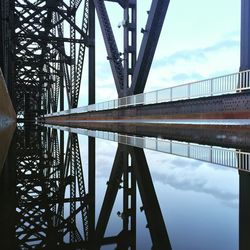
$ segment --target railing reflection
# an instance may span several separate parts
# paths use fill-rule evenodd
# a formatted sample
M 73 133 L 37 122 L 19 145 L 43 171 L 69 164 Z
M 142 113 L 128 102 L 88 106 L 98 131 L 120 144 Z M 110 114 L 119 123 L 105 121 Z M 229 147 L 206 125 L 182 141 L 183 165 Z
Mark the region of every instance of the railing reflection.
M 189 158 L 211 163 L 229 167 L 236 168 L 242 170 L 250 171 L 250 163 L 248 159 L 250 159 L 250 153 L 239 149 L 218 147 L 193 143 L 182 142 L 178 141 L 164 139 L 153 137 L 142 137 L 126 135 L 121 134 L 114 132 L 91 130 L 80 128 L 66 127 L 54 125 L 46 125 L 44 126 L 63 130 L 103 139 L 112 141 L 131 146 L 158 151 L 161 152 Z

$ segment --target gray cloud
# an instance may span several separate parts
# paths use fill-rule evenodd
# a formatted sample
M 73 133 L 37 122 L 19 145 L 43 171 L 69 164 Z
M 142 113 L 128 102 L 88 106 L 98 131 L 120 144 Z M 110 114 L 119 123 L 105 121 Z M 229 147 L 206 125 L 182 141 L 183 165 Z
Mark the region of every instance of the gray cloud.
M 235 207 L 236 202 L 234 202 L 238 199 L 238 195 L 234 193 L 208 185 L 207 180 L 203 178 L 200 178 L 199 176 L 191 178 L 187 178 L 184 176 L 180 176 L 180 175 L 179 171 L 175 173 L 176 172 L 170 171 L 166 171 L 166 174 L 154 172 L 153 174 L 154 178 L 155 181 L 159 181 L 161 183 L 169 185 L 179 190 L 190 190 L 201 193 L 206 193 L 211 195 L 217 199 L 221 200 L 224 204 L 231 207 Z

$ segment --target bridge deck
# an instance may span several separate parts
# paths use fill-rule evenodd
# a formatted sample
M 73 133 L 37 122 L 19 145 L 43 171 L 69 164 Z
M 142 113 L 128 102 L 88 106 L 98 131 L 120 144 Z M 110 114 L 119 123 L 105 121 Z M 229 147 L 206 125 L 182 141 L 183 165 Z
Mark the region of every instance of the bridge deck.
M 161 103 L 123 107 L 117 109 L 113 109 L 96 111 L 92 111 L 80 113 L 71 113 L 62 115 L 46 116 L 45 121 L 49 123 L 53 122 L 54 123 L 66 121 L 70 122 L 92 120 L 128 120 L 141 119 L 152 120 L 187 119 L 250 119 L 250 92 L 242 92 L 240 93 L 230 94 L 218 96 L 200 98 L 176 101 L 172 102 Z

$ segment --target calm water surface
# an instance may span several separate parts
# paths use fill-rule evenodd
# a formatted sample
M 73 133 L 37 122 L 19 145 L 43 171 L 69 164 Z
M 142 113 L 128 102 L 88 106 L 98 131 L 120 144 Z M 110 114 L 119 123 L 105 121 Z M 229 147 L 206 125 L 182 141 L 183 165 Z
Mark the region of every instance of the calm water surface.
M 12 130 L 0 130 L 1 144 L 7 147 L 1 147 L 0 208 L 0 249 L 145 249 L 214 249 L 248 249 L 249 202 L 250 180 L 248 172 L 206 161 L 195 160 L 189 150 L 185 158 L 176 155 L 143 148 L 142 144 L 137 147 L 112 141 L 45 127 L 31 127 L 19 123 L 13 137 Z M 248 163 L 248 155 L 236 154 L 234 161 L 236 165 L 244 159 L 244 169 Z M 176 144 L 175 154 L 185 155 L 183 145 Z M 227 148 L 220 148 L 221 155 L 216 158 L 229 157 Z M 201 148 L 199 157 L 205 159 L 205 151 Z M 236 148 L 229 151 L 236 152 Z

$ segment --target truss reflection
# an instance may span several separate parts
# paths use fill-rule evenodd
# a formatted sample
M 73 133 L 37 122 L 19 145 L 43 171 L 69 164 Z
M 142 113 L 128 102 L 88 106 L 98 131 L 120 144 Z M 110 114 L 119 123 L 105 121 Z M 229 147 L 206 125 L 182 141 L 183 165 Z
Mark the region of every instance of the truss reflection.
M 64 132 L 48 128 L 41 128 L 19 125 L 16 132 L 10 153 L 7 159 L 1 179 L 1 197 L 6 200 L 5 206 L 1 206 L 1 235 L 6 235 L 2 242 L 7 249 L 28 249 L 33 248 L 38 249 L 42 248 L 49 249 L 99 249 L 105 245 L 115 244 L 118 249 L 136 249 L 136 212 L 137 208 L 136 201 L 136 186 L 138 186 L 145 214 L 152 242 L 153 249 L 171 249 L 171 247 L 166 228 L 160 209 L 143 150 L 135 147 L 119 144 L 107 187 L 100 214 L 96 218 L 95 189 L 95 138 L 89 138 L 88 145 L 89 156 L 88 163 L 88 170 L 83 168 L 77 133 L 67 133 L 67 139 Z M 109 237 L 105 234 L 117 193 L 122 188 L 123 195 L 123 209 L 118 214 L 122 221 L 122 227 L 119 234 Z M 88 187 L 85 186 L 84 176 L 88 176 Z M 83 173 L 88 171 L 88 175 Z
M 106 245 L 111 248 L 115 245 L 116 249 L 135 249 L 139 245 L 137 232 L 142 229 L 137 227 L 137 211 L 141 210 L 145 216 L 149 235 L 151 239 L 152 249 L 171 249 L 171 244 L 167 229 L 156 194 L 143 148 L 118 143 L 117 149 L 109 179 L 108 179 L 104 198 L 101 202 L 100 214 L 96 214 L 96 191 L 95 184 L 96 180 L 95 165 L 96 157 L 94 137 L 88 137 L 88 159 L 81 159 L 80 145 L 77 133 L 60 131 L 47 127 L 32 127 L 19 124 L 10 147 L 9 153 L 0 177 L 0 199 L 5 202 L 0 203 L 0 244 L 7 249 L 28 249 L 32 248 L 39 249 L 100 249 Z M 248 249 L 250 245 L 247 228 L 250 220 L 248 211 L 250 207 L 249 198 L 249 167 L 249 157 L 245 154 L 238 154 L 237 160 L 239 167 L 240 192 L 239 217 L 239 249 Z M 112 212 L 115 207 L 115 203 L 118 199 L 118 191 L 122 196 L 122 209 L 117 214 L 122 220 L 121 226 L 114 235 L 110 235 L 109 224 L 112 220 Z M 137 206 L 137 198 L 141 198 L 142 208 Z M 88 162 L 86 170 L 83 166 L 82 161 Z

